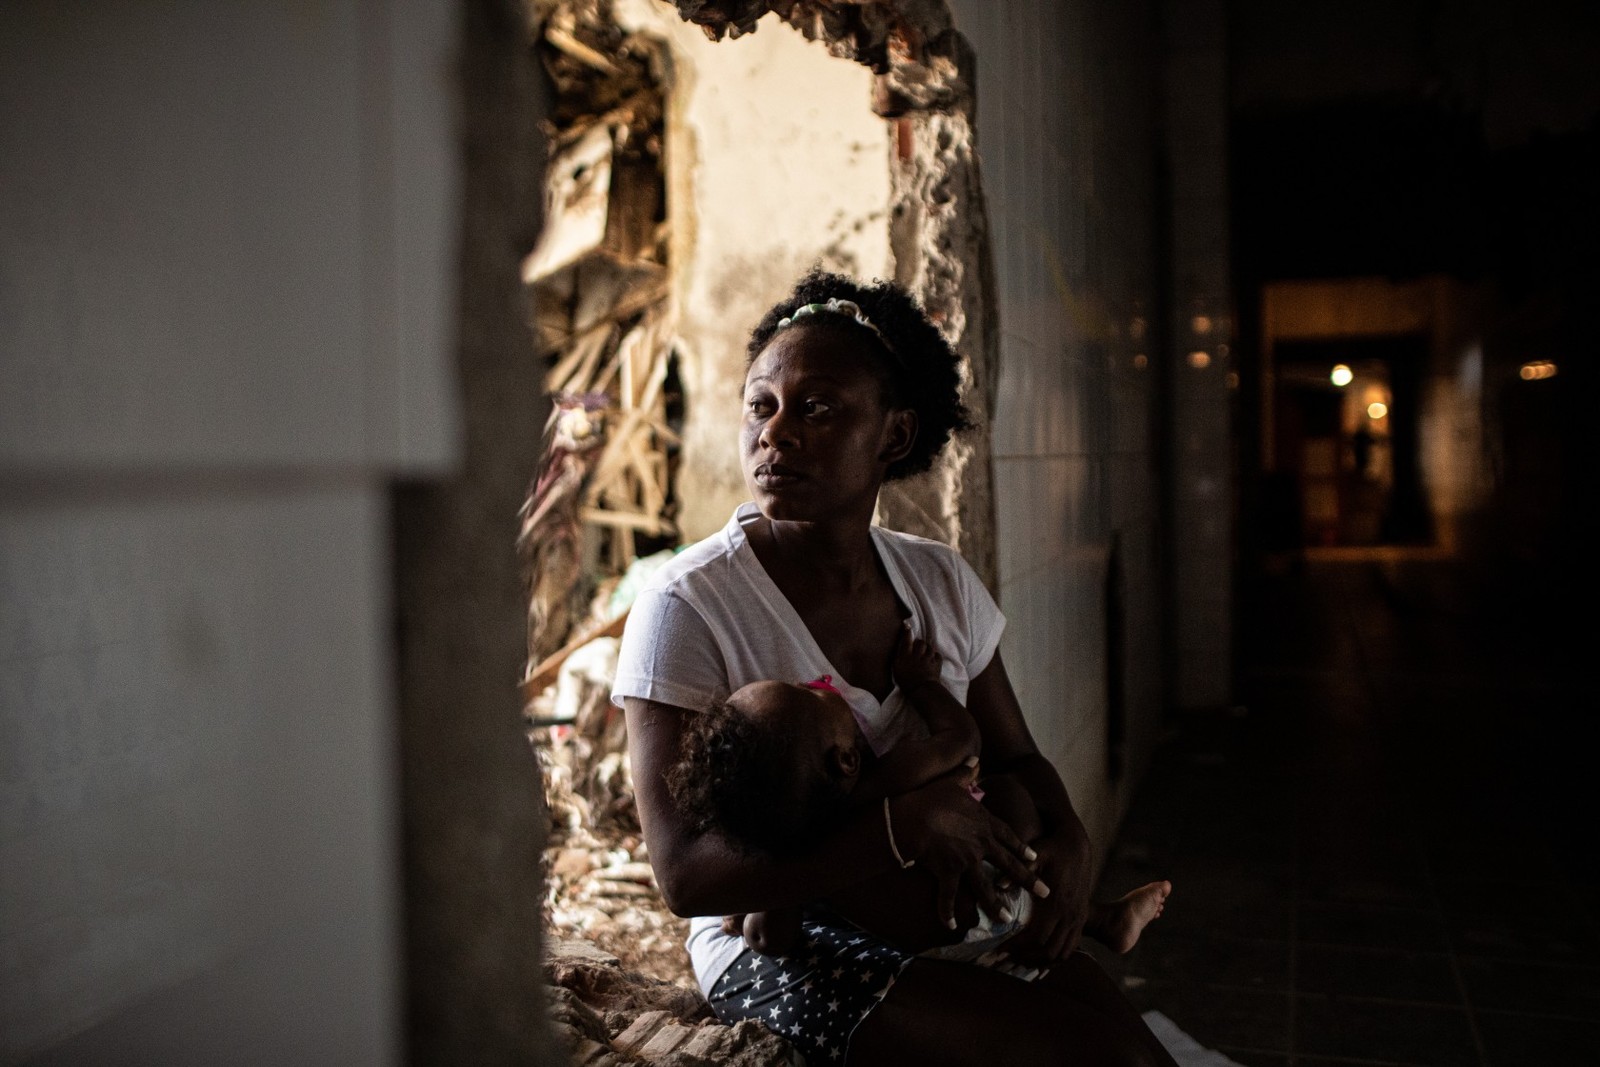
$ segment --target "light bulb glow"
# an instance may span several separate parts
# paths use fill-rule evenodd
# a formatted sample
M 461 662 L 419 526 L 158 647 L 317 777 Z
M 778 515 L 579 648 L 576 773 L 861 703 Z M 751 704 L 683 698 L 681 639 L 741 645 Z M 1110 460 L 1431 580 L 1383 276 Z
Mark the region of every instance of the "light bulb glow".
M 1350 383 L 1353 379 L 1353 372 L 1349 366 L 1341 363 L 1334 366 L 1330 374 L 1330 380 L 1334 385 L 1342 388 Z
M 1367 406 L 1367 414 L 1369 418 L 1375 421 L 1383 418 L 1387 415 L 1388 411 L 1387 405 L 1379 401 L 1375 401 Z
M 1557 366 L 1554 362 L 1546 360 L 1538 360 L 1525 363 L 1519 368 L 1519 375 L 1522 379 L 1527 381 L 1548 379 L 1554 377 L 1557 373 Z

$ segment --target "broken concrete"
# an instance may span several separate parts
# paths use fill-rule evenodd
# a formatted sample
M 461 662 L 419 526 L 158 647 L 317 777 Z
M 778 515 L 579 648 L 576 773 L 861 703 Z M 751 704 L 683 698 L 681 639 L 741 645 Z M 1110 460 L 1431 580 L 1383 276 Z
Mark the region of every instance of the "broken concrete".
M 933 470 L 915 479 L 888 485 L 880 498 L 880 519 L 885 525 L 945 541 L 961 552 L 992 591 L 999 587 L 989 426 L 998 374 L 998 326 L 987 214 L 983 197 L 970 95 L 963 110 L 912 112 L 897 119 L 891 238 L 896 280 L 916 295 L 929 315 L 963 357 L 964 399 L 976 429 L 954 438 Z M 973 61 L 958 37 L 960 65 L 969 69 Z

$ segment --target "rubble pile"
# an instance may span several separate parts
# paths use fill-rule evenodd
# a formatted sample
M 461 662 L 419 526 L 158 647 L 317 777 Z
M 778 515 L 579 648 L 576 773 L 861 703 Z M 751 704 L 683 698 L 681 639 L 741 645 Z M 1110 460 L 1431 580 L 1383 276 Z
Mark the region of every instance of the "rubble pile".
M 535 725 L 529 733 L 540 762 L 552 827 L 545 855 L 547 893 L 544 906 L 546 927 L 554 936 L 587 940 L 624 962 L 627 967 L 693 990 L 684 943 L 688 923 L 667 911 L 656 888 L 635 811 L 623 713 L 609 702 L 609 684 L 615 668 L 616 638 L 598 638 L 571 655 L 563 666 L 557 684 L 531 706 Z
M 531 669 L 583 632 L 582 608 L 600 577 L 620 575 L 634 557 L 677 541 L 673 479 L 681 420 L 667 254 L 663 152 L 664 60 L 660 43 L 619 29 L 605 0 L 530 2 L 532 44 L 554 88 L 552 119 L 543 125 L 551 152 L 545 180 L 545 226 L 522 267 L 531 322 L 552 405 L 539 470 L 523 507 L 518 542 L 530 590 L 529 649 Z
M 614 1067 L 642 1063 L 668 1067 L 804 1067 L 804 1061 L 785 1041 L 750 1019 L 731 1027 L 716 1023 L 703 999 L 696 992 L 625 969 L 619 960 L 582 941 L 551 940 L 544 971 L 551 990 L 550 1018 L 558 1035 L 571 1053 L 571 1062 L 580 1067 Z

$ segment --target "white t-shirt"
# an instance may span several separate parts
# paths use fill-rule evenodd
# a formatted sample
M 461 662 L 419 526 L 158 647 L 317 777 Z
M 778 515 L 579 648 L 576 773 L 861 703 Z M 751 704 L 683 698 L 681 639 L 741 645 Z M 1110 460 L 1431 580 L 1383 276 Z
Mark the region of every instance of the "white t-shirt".
M 748 544 L 743 526 L 761 517 L 753 504 L 745 503 L 720 532 L 684 550 L 658 571 L 633 604 L 622 641 L 612 700 L 620 706 L 624 697 L 639 697 L 690 709 L 704 708 L 750 682 L 771 679 L 801 683 L 831 674 L 875 753 L 882 755 L 911 730 L 925 735 L 925 724 L 894 689 L 881 704 L 870 692 L 853 686 L 829 663 L 791 604 L 772 581 Z M 941 681 L 964 704 L 970 680 L 990 664 L 1006 621 L 976 573 L 952 548 L 937 542 L 873 526 L 872 539 L 899 601 L 909 610 L 912 634 L 929 642 L 943 657 Z M 719 916 L 694 918 L 687 944 L 702 991 L 706 993 L 743 946 L 742 938 L 721 933 Z

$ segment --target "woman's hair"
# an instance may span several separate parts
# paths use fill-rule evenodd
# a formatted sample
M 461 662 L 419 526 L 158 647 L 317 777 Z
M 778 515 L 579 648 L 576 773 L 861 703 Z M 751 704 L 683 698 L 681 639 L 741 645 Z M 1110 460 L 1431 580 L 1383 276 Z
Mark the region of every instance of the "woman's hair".
M 886 480 L 892 481 L 927 471 L 952 434 L 972 427 L 970 414 L 960 400 L 960 358 L 905 288 L 884 280 L 867 284 L 813 267 L 785 300 L 771 308 L 753 330 L 747 348 L 747 366 L 755 361 L 781 329 L 799 327 L 847 330 L 868 343 L 861 350 L 872 353 L 870 370 L 883 387 L 885 402 L 894 407 L 911 409 L 917 416 L 917 435 L 910 452 L 887 469 Z M 824 304 L 831 300 L 852 301 L 871 326 L 862 325 L 847 313 L 821 311 L 803 315 L 787 326 L 782 322 L 810 304 Z
M 735 845 L 747 851 L 781 855 L 805 845 L 828 827 L 832 817 L 841 811 L 848 786 L 825 774 L 807 773 L 812 762 L 803 758 L 807 740 L 720 702 L 690 716 L 684 722 L 679 758 L 666 772 L 666 787 L 694 831 L 718 830 Z

